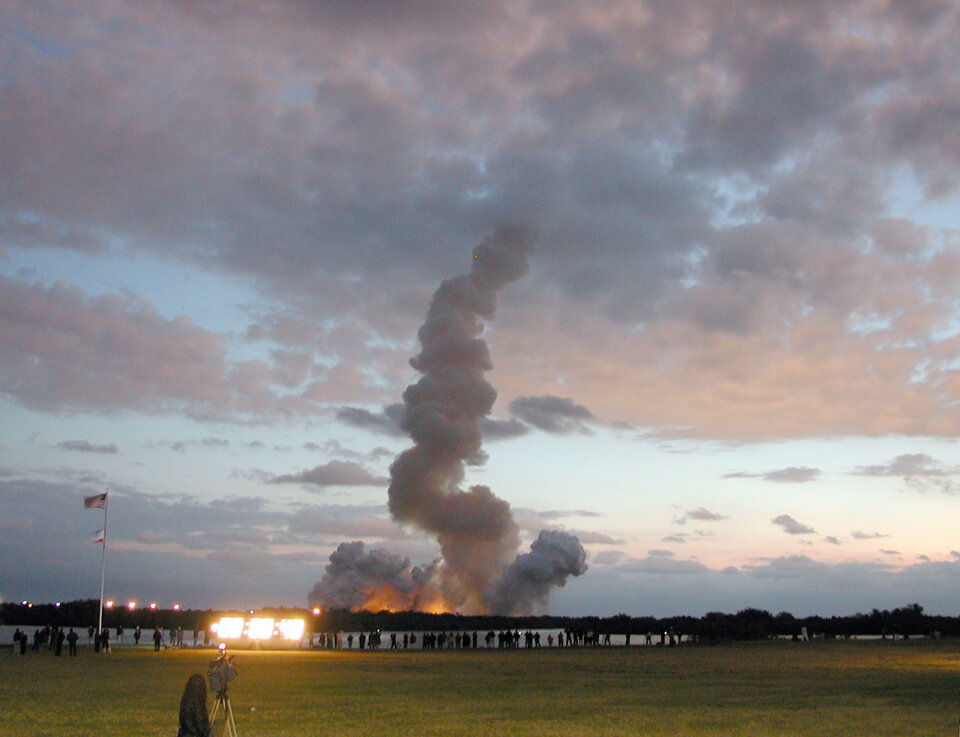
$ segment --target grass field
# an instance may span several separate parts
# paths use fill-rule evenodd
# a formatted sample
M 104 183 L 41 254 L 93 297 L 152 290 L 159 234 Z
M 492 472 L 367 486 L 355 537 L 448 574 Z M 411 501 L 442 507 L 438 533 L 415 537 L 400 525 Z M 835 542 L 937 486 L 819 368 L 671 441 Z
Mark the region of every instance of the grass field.
M 571 649 L 411 652 L 235 652 L 238 675 L 229 688 L 239 737 L 281 737 L 297 735 L 513 736 L 588 737 L 596 735 L 757 735 L 865 735 L 916 736 L 957 735 L 960 682 L 960 641 L 749 643 L 711 647 Z M 91 735 L 176 736 L 180 694 L 190 673 L 205 672 L 213 651 L 129 649 L 98 656 L 82 648 L 78 658 L 57 658 L 46 652 L 14 656 L 7 649 L 0 658 L 0 735 L 6 737 Z

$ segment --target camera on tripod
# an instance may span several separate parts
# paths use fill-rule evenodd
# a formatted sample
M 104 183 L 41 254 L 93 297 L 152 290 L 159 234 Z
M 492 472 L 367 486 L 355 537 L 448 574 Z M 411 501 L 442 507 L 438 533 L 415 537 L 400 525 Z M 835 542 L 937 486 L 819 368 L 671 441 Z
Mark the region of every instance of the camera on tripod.
M 222 696 L 226 694 L 228 682 L 232 680 L 236 677 L 236 669 L 233 663 L 233 656 L 227 654 L 225 644 L 221 643 L 219 646 L 220 653 L 217 659 L 210 662 L 207 674 L 210 689 L 215 692 L 218 696 Z

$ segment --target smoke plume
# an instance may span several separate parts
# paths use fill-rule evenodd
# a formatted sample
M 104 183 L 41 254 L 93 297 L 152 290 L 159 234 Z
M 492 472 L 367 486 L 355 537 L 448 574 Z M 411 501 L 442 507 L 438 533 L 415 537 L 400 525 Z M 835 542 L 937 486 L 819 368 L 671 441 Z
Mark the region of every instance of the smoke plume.
M 530 552 L 518 555 L 513 563 L 505 570 L 501 579 L 497 583 L 490 601 L 493 611 L 524 615 L 532 614 L 546 605 L 551 587 L 564 586 L 568 577 L 581 575 L 587 571 L 585 551 L 577 538 L 572 534 L 557 530 L 543 530 L 532 544 Z
M 399 454 L 391 466 L 387 505 L 394 520 L 433 534 L 441 547 L 441 558 L 429 569 L 415 569 L 417 574 L 394 570 L 389 588 L 415 602 L 410 607 L 426 609 L 437 599 L 443 608 L 468 613 L 517 613 L 544 604 L 550 587 L 586 571 L 584 550 L 574 535 L 543 531 L 528 553 L 516 557 L 521 538 L 508 503 L 480 484 L 462 488 L 466 466 L 482 464 L 486 458 L 482 448 L 482 426 L 498 395 L 483 376 L 492 366 L 487 345 L 481 337 L 485 321 L 493 318 L 499 290 L 526 274 L 535 241 L 532 232 L 520 226 L 501 227 L 473 251 L 472 271 L 443 281 L 433 295 L 425 320 L 418 332 L 421 350 L 410 362 L 423 376 L 404 391 L 401 427 L 413 440 L 413 446 Z M 362 548 L 346 548 L 341 544 L 316 589 L 317 600 L 331 607 L 333 601 L 356 608 L 354 601 L 368 599 L 370 594 L 347 594 L 350 585 L 363 587 L 372 580 L 371 572 L 381 568 L 365 561 Z M 378 558 L 379 563 L 392 562 L 395 570 L 403 562 L 387 553 Z
M 309 606 L 320 605 L 326 608 L 376 611 L 384 609 L 395 610 L 426 609 L 435 608 L 438 596 L 431 591 L 430 582 L 434 566 L 410 568 L 410 560 L 381 549 L 366 550 L 363 541 L 341 543 L 331 555 L 323 577 L 308 595 Z

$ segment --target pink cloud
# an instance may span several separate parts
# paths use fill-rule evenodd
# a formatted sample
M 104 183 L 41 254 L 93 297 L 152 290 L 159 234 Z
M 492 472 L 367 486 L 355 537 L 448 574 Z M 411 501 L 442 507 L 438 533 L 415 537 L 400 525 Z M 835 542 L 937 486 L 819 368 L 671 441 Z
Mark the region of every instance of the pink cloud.
M 88 407 L 105 410 L 134 407 L 151 410 L 160 408 L 169 402 L 224 402 L 230 391 L 226 381 L 223 337 L 195 326 L 183 317 L 169 320 L 158 315 L 149 304 L 117 296 L 91 298 L 63 283 L 45 288 L 3 279 L 0 291 L 0 333 L 3 337 L 3 349 L 0 353 L 0 389 L 27 405 L 47 408 Z

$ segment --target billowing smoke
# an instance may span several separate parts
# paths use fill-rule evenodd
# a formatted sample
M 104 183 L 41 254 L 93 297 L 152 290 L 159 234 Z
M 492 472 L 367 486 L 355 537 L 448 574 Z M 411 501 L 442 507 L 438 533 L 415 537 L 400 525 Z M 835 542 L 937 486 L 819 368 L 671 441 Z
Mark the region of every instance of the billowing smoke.
M 381 549 L 367 549 L 362 541 L 341 543 L 331 555 L 323 577 L 314 587 L 308 596 L 309 605 L 335 609 L 398 610 L 421 609 L 433 606 L 430 584 L 433 568 L 410 568 L 410 560 Z
M 528 257 L 533 251 L 533 236 L 527 229 L 503 228 L 475 249 L 472 272 L 443 281 L 434 294 L 425 321 L 418 333 L 422 349 L 410 364 L 424 375 L 403 393 L 405 411 L 401 426 L 416 444 L 399 455 L 390 467 L 389 508 L 393 518 L 436 535 L 444 562 L 439 571 L 444 598 L 462 611 L 485 611 L 484 597 L 491 583 L 514 556 L 519 543 L 519 531 L 507 503 L 482 485 L 461 490 L 466 465 L 483 463 L 481 422 L 490 413 L 497 395 L 483 374 L 492 367 L 487 345 L 481 338 L 484 320 L 493 317 L 499 289 L 528 272 Z
M 414 445 L 399 454 L 391 466 L 388 505 L 393 518 L 436 536 L 442 557 L 430 570 L 419 569 L 416 576 L 400 576 L 403 581 L 418 579 L 413 589 L 391 582 L 391 590 L 414 593 L 418 609 L 438 593 L 445 608 L 466 613 L 515 613 L 544 604 L 550 585 L 563 585 L 568 576 L 583 574 L 585 553 L 574 535 L 543 532 L 529 553 L 515 558 L 521 540 L 508 503 L 494 495 L 487 486 L 476 485 L 463 489 L 466 465 L 480 465 L 487 459 L 482 449 L 482 423 L 491 411 L 498 394 L 483 376 L 492 366 L 487 345 L 481 338 L 485 320 L 493 317 L 499 290 L 526 274 L 534 243 L 533 233 L 521 226 L 502 227 L 475 249 L 471 272 L 443 281 L 432 297 L 425 321 L 418 333 L 421 350 L 410 362 L 423 376 L 404 391 L 401 427 L 412 438 Z M 333 580 L 338 573 L 363 585 L 366 575 L 350 573 L 331 557 L 331 564 L 318 586 L 320 603 L 355 601 L 365 596 L 326 596 L 351 585 Z M 363 558 L 350 559 L 355 566 Z
M 497 583 L 491 596 L 491 606 L 494 611 L 525 615 L 534 613 L 547 604 L 550 589 L 555 586 L 564 586 L 568 577 L 581 575 L 587 571 L 585 551 L 577 538 L 572 534 L 557 530 L 543 530 L 532 544 L 530 552 L 518 555 Z
M 366 551 L 363 541 L 341 543 L 332 554 L 324 576 L 314 587 L 307 598 L 311 605 L 317 604 L 336 609 L 351 609 L 370 608 L 371 600 L 384 594 L 400 603 L 403 609 L 413 584 L 409 570 L 411 561 L 381 549 Z

